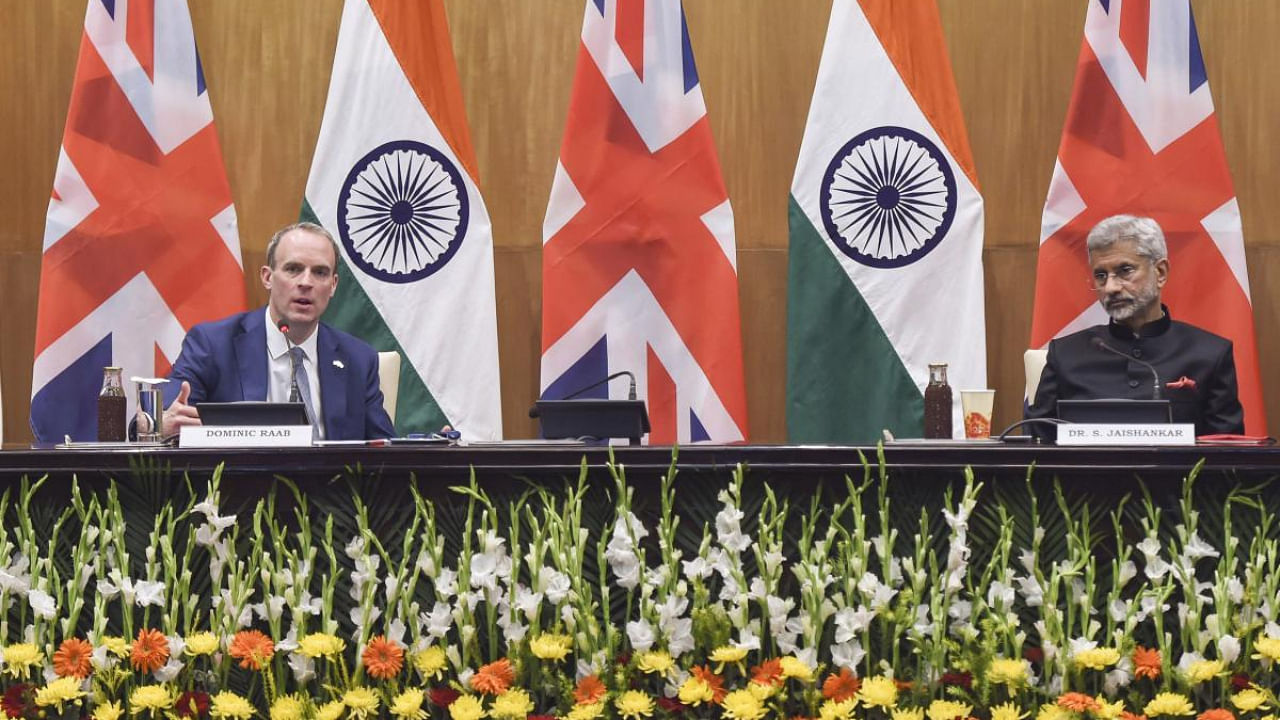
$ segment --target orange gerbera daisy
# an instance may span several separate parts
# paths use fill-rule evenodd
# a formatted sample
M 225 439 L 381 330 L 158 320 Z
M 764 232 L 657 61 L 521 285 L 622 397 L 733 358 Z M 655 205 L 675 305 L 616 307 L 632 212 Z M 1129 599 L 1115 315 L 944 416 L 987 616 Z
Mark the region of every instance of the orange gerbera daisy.
M 75 638 L 66 638 L 53 655 L 53 667 L 56 674 L 60 677 L 68 677 L 73 676 L 82 679 L 89 676 L 92 671 L 91 656 L 93 649 L 92 645 L 83 639 Z
M 471 685 L 474 690 L 485 694 L 498 695 L 506 691 L 514 680 L 514 671 L 508 658 L 503 658 L 491 663 L 481 666 L 471 678 Z
M 712 672 L 710 668 L 706 666 L 695 666 L 691 668 L 691 674 L 707 683 L 710 687 L 713 693 L 712 703 L 717 705 L 721 703 L 724 698 L 727 694 L 727 690 L 724 686 L 722 677 Z
M 256 671 L 261 669 L 272 657 L 274 653 L 274 643 L 269 637 L 257 630 L 244 630 L 236 633 L 233 637 L 228 650 L 230 655 L 234 658 L 240 660 L 240 667 Z
M 576 703 L 584 705 L 594 703 L 603 698 L 607 691 L 604 685 L 597 675 L 592 674 L 582 678 L 578 683 L 574 691 L 574 696 Z
M 1143 678 L 1156 679 L 1162 674 L 1162 662 L 1160 653 L 1158 649 L 1148 649 L 1141 646 L 1136 646 L 1132 658 L 1134 669 L 1133 674 L 1135 678 Z
M 166 664 L 170 656 L 168 640 L 162 632 L 154 629 L 141 629 L 132 647 L 130 659 L 133 668 L 144 673 L 153 672 Z
M 824 698 L 838 702 L 842 702 L 854 696 L 860 688 L 862 682 L 847 668 L 841 668 L 840 672 L 830 674 L 823 683 L 822 690 Z
M 752 682 L 767 685 L 780 685 L 783 680 L 781 664 L 779 659 L 776 658 L 767 660 L 752 668 Z
M 1061 695 L 1056 701 L 1059 706 L 1073 711 L 1082 713 L 1099 709 L 1100 706 L 1096 699 L 1089 695 L 1077 692 L 1068 692 Z
M 1230 711 L 1224 708 L 1213 708 L 1205 711 L 1197 716 L 1197 720 L 1236 720 L 1235 715 Z
M 362 660 L 371 677 L 382 680 L 393 678 L 399 673 L 403 666 L 404 651 L 398 645 L 386 639 L 385 636 L 379 635 L 370 640 L 362 655 Z
M 1120 720 L 1148 720 L 1146 716 L 1134 713 L 1126 710 L 1121 712 L 1120 716 Z

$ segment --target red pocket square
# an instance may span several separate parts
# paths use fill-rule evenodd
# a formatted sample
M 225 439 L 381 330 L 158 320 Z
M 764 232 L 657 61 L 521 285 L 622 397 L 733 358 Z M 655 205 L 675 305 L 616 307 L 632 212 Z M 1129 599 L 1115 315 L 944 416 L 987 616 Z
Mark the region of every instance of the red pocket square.
M 1170 389 L 1195 389 L 1197 385 L 1196 381 L 1184 375 L 1177 380 L 1166 383 L 1166 387 Z

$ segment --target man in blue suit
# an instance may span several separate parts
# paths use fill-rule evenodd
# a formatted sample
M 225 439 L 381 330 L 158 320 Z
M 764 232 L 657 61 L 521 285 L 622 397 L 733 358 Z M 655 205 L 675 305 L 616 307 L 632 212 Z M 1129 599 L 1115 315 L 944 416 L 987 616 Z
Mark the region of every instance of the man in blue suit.
M 337 288 L 337 245 L 326 229 L 311 223 L 298 223 L 277 231 L 267 246 L 267 264 L 261 268 L 261 279 L 269 294 L 268 306 L 196 326 L 187 333 L 180 355 L 171 371 L 166 400 L 172 400 L 164 416 L 164 435 L 176 434 L 182 426 L 201 424 L 195 404 L 205 402 L 302 400 L 306 405 L 319 439 L 346 440 L 394 437 L 394 427 L 384 408 L 379 382 L 377 354 L 367 343 L 318 322 Z

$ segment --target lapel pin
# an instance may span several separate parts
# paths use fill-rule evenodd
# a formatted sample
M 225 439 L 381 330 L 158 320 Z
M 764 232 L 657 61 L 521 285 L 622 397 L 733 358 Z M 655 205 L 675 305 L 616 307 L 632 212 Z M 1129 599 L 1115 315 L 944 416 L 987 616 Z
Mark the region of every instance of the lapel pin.
M 332 361 L 333 366 L 334 366 L 339 369 L 344 369 L 344 364 L 339 360 L 336 359 Z

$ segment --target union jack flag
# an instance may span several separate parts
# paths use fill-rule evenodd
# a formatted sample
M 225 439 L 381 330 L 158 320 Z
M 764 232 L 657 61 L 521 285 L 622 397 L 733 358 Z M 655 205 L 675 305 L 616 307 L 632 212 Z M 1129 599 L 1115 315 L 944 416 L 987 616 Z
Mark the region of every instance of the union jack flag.
M 1031 346 L 1042 347 L 1051 339 L 1107 320 L 1087 282 L 1086 234 L 1098 221 L 1120 212 L 1153 217 L 1165 231 L 1172 271 L 1162 296 L 1174 317 L 1232 340 L 1247 433 L 1266 434 L 1249 287 L 1239 210 L 1223 148 L 1192 11 L 1187 0 L 1092 0 L 1089 4 L 1073 92 L 1043 214 Z
M 541 383 L 544 398 L 559 398 L 621 369 L 636 372 L 641 396 L 647 401 L 652 427 L 650 443 L 744 440 L 747 435 L 733 217 L 710 130 L 683 9 L 679 0 L 588 0 L 568 117 L 543 231 L 543 317 Z M 587 396 L 606 397 L 604 387 Z
M 96 402 L 104 365 L 122 366 L 126 375 L 164 375 L 178 355 L 187 327 L 243 309 L 245 296 L 236 220 L 186 0 L 90 0 L 48 215 L 44 239 L 32 388 L 31 425 L 39 442 L 96 438 Z

